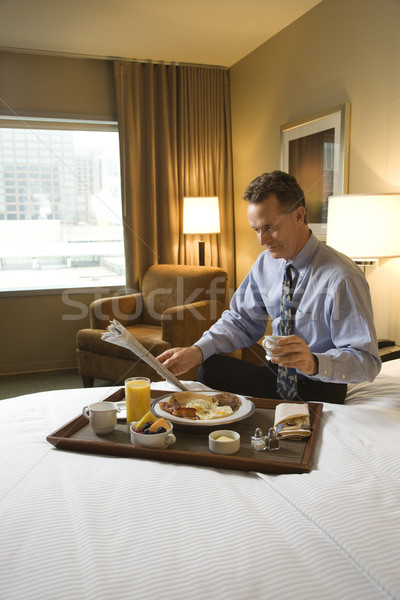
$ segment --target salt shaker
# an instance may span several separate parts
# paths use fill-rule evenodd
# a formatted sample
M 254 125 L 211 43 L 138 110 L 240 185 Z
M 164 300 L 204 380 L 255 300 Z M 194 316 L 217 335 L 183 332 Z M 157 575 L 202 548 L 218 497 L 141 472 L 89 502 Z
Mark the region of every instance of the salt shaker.
M 262 430 L 260 428 L 256 428 L 255 432 L 253 436 L 251 436 L 251 449 L 254 451 L 262 451 L 266 449 L 266 438 L 263 434 Z

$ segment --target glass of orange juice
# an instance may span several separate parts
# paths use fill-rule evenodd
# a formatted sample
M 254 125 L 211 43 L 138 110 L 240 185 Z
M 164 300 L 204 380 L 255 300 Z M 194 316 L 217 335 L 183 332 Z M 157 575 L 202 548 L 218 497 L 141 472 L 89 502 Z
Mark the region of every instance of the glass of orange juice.
M 125 380 L 125 395 L 126 403 L 127 423 L 129 428 L 130 423 L 134 421 L 139 421 L 146 413 L 150 411 L 151 406 L 150 399 L 150 379 L 145 377 L 132 377 Z

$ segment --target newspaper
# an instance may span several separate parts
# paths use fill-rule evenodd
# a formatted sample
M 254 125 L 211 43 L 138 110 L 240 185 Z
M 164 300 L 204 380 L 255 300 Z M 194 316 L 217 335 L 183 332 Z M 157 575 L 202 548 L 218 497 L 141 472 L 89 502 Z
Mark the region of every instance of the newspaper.
M 107 328 L 107 332 L 101 335 L 103 340 L 126 348 L 132 351 L 137 356 L 155 370 L 158 374 L 183 391 L 187 391 L 189 389 L 183 385 L 179 379 L 161 363 L 135 338 L 116 320 L 114 319 Z

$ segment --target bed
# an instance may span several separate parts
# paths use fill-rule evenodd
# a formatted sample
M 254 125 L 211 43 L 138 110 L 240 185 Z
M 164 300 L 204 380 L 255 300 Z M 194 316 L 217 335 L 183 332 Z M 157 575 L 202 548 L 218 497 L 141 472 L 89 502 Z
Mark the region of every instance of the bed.
M 0 594 L 1 600 L 132 600 L 175 599 L 201 600 L 211 598 L 227 600 L 268 599 L 371 600 L 400 598 L 399 550 L 400 546 L 400 359 L 384 362 L 381 374 L 372 384 L 351 385 L 344 406 L 324 404 L 312 471 L 304 474 L 273 475 L 170 463 L 133 458 L 80 453 L 56 449 L 46 441 L 46 436 L 79 413 L 84 405 L 110 396 L 110 387 L 37 393 L 1 401 L 1 489 Z M 153 388 L 168 389 L 166 382 L 158 382 Z

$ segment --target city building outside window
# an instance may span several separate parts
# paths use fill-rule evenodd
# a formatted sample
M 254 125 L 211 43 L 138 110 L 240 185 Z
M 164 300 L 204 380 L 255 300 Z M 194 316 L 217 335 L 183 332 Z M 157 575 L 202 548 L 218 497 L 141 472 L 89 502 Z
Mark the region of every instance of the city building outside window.
M 27 123 L 0 119 L 0 291 L 36 290 L 125 286 L 125 267 L 122 222 L 118 132 L 116 124 L 92 123 L 76 123 L 46 120 Z

